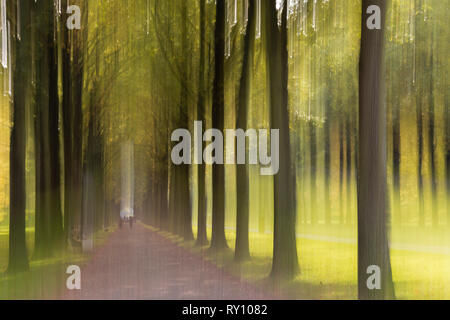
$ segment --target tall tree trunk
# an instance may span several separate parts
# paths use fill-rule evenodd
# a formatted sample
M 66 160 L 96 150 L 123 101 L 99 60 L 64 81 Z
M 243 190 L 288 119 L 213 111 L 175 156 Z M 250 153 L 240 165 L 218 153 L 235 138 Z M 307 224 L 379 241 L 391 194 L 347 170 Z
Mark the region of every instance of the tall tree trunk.
M 200 55 L 198 75 L 198 90 L 197 113 L 197 120 L 202 122 L 202 128 L 206 128 L 205 113 L 205 70 L 204 72 L 205 64 L 205 43 L 206 21 L 206 0 L 199 0 L 199 6 L 200 10 L 199 14 L 200 22 L 200 38 L 199 47 Z M 208 244 L 206 220 L 206 200 L 205 177 L 205 164 L 203 162 L 198 167 L 198 177 L 197 181 L 198 187 L 198 193 L 197 197 L 198 201 L 198 216 L 197 220 L 198 224 L 197 231 L 197 238 L 196 245 L 203 246 Z M 202 146 L 202 151 L 204 145 L 202 137 L 201 136 Z
M 310 152 L 310 209 L 311 223 L 312 225 L 317 224 L 318 217 L 317 206 L 316 186 L 317 172 L 317 135 L 316 131 L 317 129 L 315 124 L 314 119 L 310 119 L 309 124 Z
M 71 98 L 72 102 L 73 110 L 72 139 L 72 146 L 73 150 L 72 157 L 72 171 L 71 175 L 73 183 L 73 193 L 71 199 L 72 209 L 72 237 L 80 239 L 81 237 L 82 200 L 82 193 L 83 189 L 82 185 L 83 175 L 82 168 L 83 164 L 82 155 L 83 136 L 82 131 L 83 116 L 82 111 L 84 67 L 82 61 L 82 49 L 84 45 L 84 37 L 77 33 L 74 36 L 73 50 L 72 77 L 71 89 L 73 93 Z
M 145 224 L 154 225 L 152 226 L 158 227 L 156 224 L 156 206 L 157 196 L 156 183 L 155 181 L 156 177 L 152 175 L 148 178 L 147 191 L 147 195 L 145 201 L 143 215 L 142 219 Z
M 352 180 L 351 182 L 352 164 L 352 138 L 351 115 L 350 111 L 346 116 L 346 134 L 345 132 L 346 140 L 346 199 L 345 222 L 346 224 L 351 223 L 352 219 L 351 194 L 351 186 Z
M 393 212 L 392 216 L 395 220 L 396 224 L 400 225 L 402 224 L 402 220 L 400 202 L 400 107 L 398 98 L 394 98 L 395 103 L 392 104 L 392 127 L 393 143 L 392 147 L 393 157 L 392 161 L 393 187 Z
M 251 77 L 251 73 L 253 66 L 254 43 L 256 30 L 255 27 L 255 0 L 249 0 L 248 11 L 248 17 L 244 39 L 244 54 L 243 58 L 237 105 L 237 117 L 236 128 L 239 129 L 247 130 L 247 125 L 248 105 L 250 101 Z M 236 230 L 235 261 L 244 261 L 250 259 L 249 240 L 249 167 L 245 164 L 238 164 L 236 168 L 236 197 L 237 203 Z
M 262 2 L 265 14 L 268 81 L 270 95 L 271 128 L 279 130 L 280 157 L 279 170 L 278 174 L 274 176 L 274 232 L 273 261 L 271 274 L 273 278 L 293 279 L 299 270 L 296 241 L 295 226 L 296 209 L 295 204 L 295 170 L 291 162 L 291 151 L 289 130 L 288 87 L 287 26 L 287 0 L 283 3 L 281 31 L 278 26 L 276 0 Z
M 325 206 L 325 221 L 326 225 L 331 224 L 331 202 L 330 194 L 331 172 L 331 144 L 330 140 L 331 132 L 331 94 L 327 94 L 325 109 L 326 117 L 324 125 L 324 158 L 325 190 L 324 196 Z M 330 84 L 331 80 L 327 83 Z M 330 88 L 330 86 L 327 87 Z
M 359 158 L 358 223 L 358 295 L 360 299 L 395 299 L 390 259 L 388 240 L 387 220 L 388 216 L 387 208 L 386 153 L 386 109 L 384 93 L 384 36 L 386 4 L 384 0 L 362 0 L 362 19 L 360 65 L 359 74 L 359 94 L 360 98 L 359 107 Z M 368 6 L 377 5 L 381 10 L 381 29 L 368 29 L 366 25 Z M 369 273 L 380 280 L 380 288 L 369 289 Z M 379 275 L 376 268 L 380 270 Z
M 81 232 L 82 248 L 83 252 L 89 252 L 93 250 L 93 238 L 95 218 L 97 211 L 97 202 L 100 200 L 97 198 L 96 181 L 95 155 L 96 149 L 94 128 L 97 115 L 95 113 L 95 98 L 97 90 L 97 83 L 95 79 L 93 82 L 93 87 L 90 94 L 89 109 L 89 116 L 87 140 L 87 144 L 84 156 L 82 171 L 82 203 L 81 226 Z
M 423 136 L 423 99 L 422 94 L 423 90 L 421 86 L 423 85 L 423 80 L 422 82 L 416 90 L 416 103 L 417 133 L 418 155 L 417 177 L 417 181 L 419 204 L 419 209 L 418 207 L 419 215 L 419 226 L 425 226 L 425 219 L 424 198 L 424 194 L 423 175 L 422 171 L 423 167 L 423 151 L 424 147 Z M 421 75 L 421 81 L 423 78 Z
M 161 177 L 160 194 L 161 200 L 160 221 L 160 228 L 163 230 L 168 230 L 168 191 L 167 193 L 168 187 L 168 175 L 167 158 L 165 158 L 165 162 L 162 164 L 166 166 L 162 169 Z
M 214 71 L 212 113 L 212 122 L 213 128 L 217 129 L 223 132 L 224 128 L 224 83 L 225 31 L 225 0 L 216 0 L 216 16 L 214 40 L 215 46 L 214 50 L 215 54 L 214 65 L 215 63 Z M 216 250 L 224 249 L 228 247 L 225 235 L 225 168 L 223 164 L 214 163 L 212 166 L 213 183 L 212 187 L 213 191 L 212 216 L 212 228 L 211 249 Z
M 95 132 L 94 141 L 95 139 L 94 146 L 93 166 L 95 189 L 94 196 L 95 202 L 93 203 L 95 206 L 95 231 L 103 230 L 104 226 L 105 209 L 104 180 L 104 142 L 100 127 L 101 127 L 100 120 L 97 115 L 96 118 Z M 97 113 L 100 114 L 99 110 Z
M 180 235 L 187 241 L 194 240 L 192 228 L 192 212 L 189 182 L 189 164 L 182 164 L 177 167 L 176 173 L 177 183 L 177 198 L 178 212 L 180 219 Z M 181 2 L 181 20 L 182 30 L 181 34 L 182 52 L 182 71 L 180 111 L 180 128 L 189 128 L 189 118 L 188 114 L 189 110 L 188 97 L 188 87 L 189 83 L 188 78 L 189 77 L 187 56 L 188 56 L 189 45 L 187 32 L 188 24 L 188 9 L 186 0 Z
M 83 208 L 83 115 L 82 110 L 84 79 L 84 74 L 83 51 L 87 44 L 88 30 L 87 27 L 79 31 L 73 31 L 72 35 L 73 43 L 72 81 L 73 117 L 73 171 L 72 175 L 74 192 L 73 197 L 73 204 L 74 238 L 81 239 Z M 82 25 L 86 26 L 88 22 L 88 1 L 81 0 L 80 4 L 82 7 Z
M 426 222 L 426 215 L 424 201 L 424 187 L 423 178 L 424 156 L 424 109 L 423 105 L 424 101 L 424 96 L 425 79 L 423 75 L 426 73 L 426 59 L 424 59 L 423 54 L 415 53 L 415 64 L 418 68 L 417 73 L 418 80 L 416 86 L 415 94 L 416 106 L 417 139 L 418 154 L 417 173 L 418 202 L 418 215 L 419 217 L 418 222 L 419 226 L 425 226 Z M 415 17 L 415 23 L 417 27 L 424 17 L 417 14 Z M 417 33 L 417 37 L 416 42 L 425 42 L 422 33 Z M 414 0 L 416 9 L 422 5 L 423 0 Z
M 59 112 L 56 45 L 54 41 L 54 5 L 50 2 L 38 2 L 36 6 L 38 24 L 37 33 L 39 55 L 37 63 L 37 95 L 36 99 L 37 107 L 37 113 L 36 118 L 38 122 L 36 128 L 39 132 L 36 137 L 40 139 L 36 154 L 39 158 L 36 164 L 39 171 L 37 175 L 36 206 L 35 258 L 43 258 L 51 256 L 56 248 L 61 242 L 63 234 L 62 225 L 60 186 L 59 132 L 58 126 L 59 122 Z
M 339 221 L 341 225 L 342 223 L 343 225 L 344 221 L 343 188 L 344 182 L 344 125 L 341 113 L 339 120 L 339 175 Z
M 49 63 L 50 67 L 49 98 L 49 134 L 51 169 L 50 173 L 51 177 L 50 185 L 52 197 L 51 199 L 52 217 L 50 221 L 55 234 L 53 240 L 57 246 L 60 246 L 63 234 L 63 226 L 61 200 L 61 170 L 60 147 L 59 121 L 60 117 L 59 106 L 58 81 L 58 48 L 54 34 L 56 27 L 54 18 L 56 14 L 54 5 L 53 4 L 52 17 L 50 24 L 50 33 L 48 36 L 49 51 L 50 55 Z
M 446 143 L 445 150 L 445 158 L 446 178 L 446 196 L 447 218 L 447 225 L 450 229 L 450 124 L 449 126 L 450 120 L 450 113 L 449 96 L 449 92 L 450 91 L 446 90 L 445 97 L 445 118 L 446 128 L 445 132 L 446 140 L 445 138 Z
M 69 30 L 63 26 L 62 31 L 62 84 L 63 88 L 62 101 L 63 132 L 64 154 L 64 229 L 66 241 L 69 241 L 73 233 L 74 222 L 73 205 L 74 207 L 73 198 L 74 191 L 73 180 L 73 115 L 74 115 L 72 95 L 71 68 L 71 47 Z M 63 10 L 62 17 L 62 21 L 66 21 L 68 17 L 66 10 Z M 62 8 L 67 8 L 67 0 L 63 0 L 62 4 Z
M 13 273 L 25 271 L 29 268 L 27 255 L 26 240 L 26 227 L 25 223 L 26 219 L 26 171 L 25 167 L 26 151 L 26 123 L 25 119 L 27 103 L 26 98 L 26 93 L 27 89 L 30 85 L 31 51 L 30 41 L 31 31 L 31 10 L 29 2 L 22 3 L 20 12 L 16 15 L 21 19 L 15 23 L 20 23 L 21 33 L 22 40 L 16 39 L 13 49 L 16 56 L 13 72 L 13 90 L 12 126 L 10 138 L 10 218 L 9 241 L 9 256 L 8 273 Z M 10 9 L 10 5 L 6 6 Z
M 435 117 L 434 94 L 434 87 L 433 66 L 434 62 L 433 49 L 433 38 L 434 36 L 432 32 L 431 39 L 431 44 L 429 61 L 427 70 L 428 70 L 430 75 L 428 81 L 429 86 L 428 99 L 428 112 L 429 116 L 428 131 L 428 144 L 430 157 L 431 185 L 432 222 L 432 227 L 437 227 L 439 223 L 438 209 L 437 202 L 437 174 L 436 157 L 435 126 Z
M 176 204 L 175 189 L 174 185 L 176 184 L 175 175 L 175 168 L 176 166 L 172 163 L 171 162 L 169 166 L 168 185 L 169 192 L 168 201 L 168 208 L 167 227 L 167 231 L 171 232 L 172 233 L 176 233 L 176 209 L 177 211 Z
M 168 196 L 169 180 L 169 146 L 167 142 L 169 139 L 169 130 L 170 126 L 168 125 L 162 129 L 160 144 L 167 147 L 162 149 L 161 161 L 159 170 L 160 188 L 160 197 L 159 228 L 168 232 L 169 228 L 169 200 Z M 164 123 L 168 123 L 168 112 L 165 108 L 159 112 Z
M 172 232 L 187 240 L 193 240 L 190 198 L 189 177 L 189 164 L 171 165 L 171 170 L 170 197 L 170 205 Z M 186 1 L 182 1 L 180 9 L 181 21 L 181 36 L 180 40 L 181 44 L 180 67 L 180 98 L 178 111 L 173 114 L 176 119 L 175 124 L 178 130 L 180 128 L 189 129 L 188 102 L 188 64 L 187 57 L 188 53 L 187 22 L 187 6 Z

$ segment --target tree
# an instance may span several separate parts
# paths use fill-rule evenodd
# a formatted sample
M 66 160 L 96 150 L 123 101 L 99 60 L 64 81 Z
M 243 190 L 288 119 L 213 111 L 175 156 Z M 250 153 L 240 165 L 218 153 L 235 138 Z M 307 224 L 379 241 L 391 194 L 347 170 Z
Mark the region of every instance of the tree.
M 417 181 L 419 204 L 419 226 L 425 226 L 426 221 L 425 220 L 424 191 L 423 173 L 424 161 L 424 117 L 423 96 L 425 92 L 424 87 L 425 83 L 424 76 L 426 68 L 424 54 L 416 54 L 414 58 L 419 71 L 418 74 L 419 79 L 415 88 L 416 92 L 415 96 L 416 102 L 416 114 L 417 136 L 418 157 L 417 172 Z M 420 42 L 424 41 L 423 34 L 417 33 L 415 41 Z M 415 18 L 416 26 L 420 20 L 425 19 L 417 14 Z M 415 8 L 419 7 L 419 0 L 415 0 Z
M 287 42 L 287 1 L 283 1 L 281 25 L 279 29 L 275 0 L 263 2 L 265 15 L 267 62 L 268 78 L 268 84 L 270 95 L 270 108 L 271 128 L 279 130 L 280 146 L 279 151 L 281 155 L 278 174 L 274 176 L 274 235 L 273 258 L 271 277 L 293 279 L 299 270 L 296 242 L 295 227 L 295 216 L 296 212 L 295 199 L 295 170 L 291 163 L 291 151 L 289 131 L 288 92 L 288 65 Z
M 66 241 L 70 239 L 74 224 L 73 217 L 74 217 L 73 210 L 74 203 L 73 198 L 74 191 L 73 180 L 73 115 L 74 117 L 73 110 L 71 72 L 71 50 L 70 33 L 68 28 L 62 28 L 62 39 L 61 43 L 62 49 L 62 81 L 63 85 L 62 104 L 63 133 L 64 165 L 64 229 Z M 67 21 L 68 16 L 66 10 L 63 10 L 62 15 L 62 20 Z M 63 0 L 62 5 L 63 8 L 67 8 L 68 4 L 68 0 Z
M 394 85 L 392 85 L 390 89 L 391 93 L 390 95 L 391 105 L 392 131 L 392 179 L 393 191 L 392 189 L 393 197 L 393 213 L 392 217 L 398 225 L 402 224 L 401 214 L 400 197 L 400 182 L 401 184 L 400 175 L 400 141 L 401 143 L 400 134 L 400 106 L 399 104 L 400 100 L 398 94 L 394 93 Z M 392 67 L 393 67 L 391 62 L 390 67 L 390 72 L 392 75 Z
M 25 182 L 26 184 L 25 169 L 26 141 L 26 122 L 25 115 L 27 104 L 29 107 L 30 100 L 27 101 L 26 90 L 31 86 L 31 76 L 29 71 L 31 66 L 31 7 L 29 2 L 24 2 L 16 16 L 20 18 L 15 21 L 17 26 L 21 31 L 21 40 L 16 35 L 14 45 L 14 52 L 16 56 L 14 63 L 13 78 L 14 87 L 13 96 L 13 122 L 10 139 L 10 221 L 9 244 L 9 259 L 8 272 L 12 273 L 25 271 L 29 268 L 27 255 L 26 240 L 25 211 L 26 205 Z M 9 10 L 13 5 L 8 5 Z
M 216 17 L 214 37 L 214 73 L 213 90 L 212 113 L 212 122 L 213 128 L 217 129 L 223 132 L 224 128 L 224 72 L 225 46 L 225 0 L 216 0 Z M 224 249 L 228 247 L 225 235 L 225 174 L 224 165 L 215 163 L 212 165 L 213 177 L 213 184 L 212 221 L 212 230 L 211 249 L 216 250 Z
M 434 87 L 434 72 L 433 68 L 434 64 L 434 47 L 433 49 L 434 41 L 434 32 L 431 33 L 430 51 L 428 59 L 428 63 L 427 68 L 429 76 L 428 83 L 429 86 L 427 95 L 428 99 L 428 116 L 429 114 L 428 123 L 428 145 L 430 158 L 431 176 L 431 200 L 432 204 L 431 208 L 432 218 L 432 226 L 437 227 L 439 223 L 438 209 L 437 202 L 437 173 L 436 148 L 435 118 Z
M 197 120 L 202 122 L 202 128 L 206 127 L 205 114 L 205 70 L 204 72 L 205 64 L 205 43 L 206 21 L 206 12 L 205 7 L 206 5 L 205 0 L 199 0 L 199 21 L 200 25 L 199 56 L 198 83 Z M 205 166 L 203 162 L 198 167 L 198 177 L 197 181 L 198 185 L 198 218 L 197 239 L 196 244 L 200 246 L 208 244 L 206 228 L 206 200 L 205 177 Z M 202 146 L 204 145 L 202 138 Z
M 72 219 L 71 227 L 73 231 L 72 237 L 80 237 L 81 230 L 83 179 L 83 174 L 82 170 L 83 162 L 82 158 L 83 148 L 83 131 L 82 126 L 83 118 L 82 109 L 84 78 L 84 73 L 85 67 L 83 61 L 83 51 L 86 46 L 87 38 L 87 29 L 85 26 L 81 32 L 75 30 L 72 34 L 72 60 L 71 71 L 72 75 L 70 87 L 72 93 L 70 97 L 72 105 L 72 113 L 73 121 L 70 126 L 72 138 L 72 155 L 71 166 L 66 168 L 69 170 L 72 169 L 71 175 L 73 192 L 70 200 L 72 207 L 71 212 L 69 212 L 69 219 Z M 87 22 L 87 16 L 88 2 L 84 0 L 80 2 L 83 6 L 83 25 L 86 26 Z M 71 231 L 66 230 L 66 234 Z
M 352 219 L 351 196 L 351 187 L 352 157 L 352 128 L 351 121 L 352 123 L 351 111 L 346 114 L 345 134 L 346 138 L 346 197 L 346 206 L 345 223 L 347 224 L 351 223 Z
M 386 108 L 384 94 L 384 36 L 386 4 L 384 0 L 362 0 L 362 19 L 359 76 L 359 93 L 360 97 L 359 108 L 359 148 L 358 219 L 358 295 L 360 299 L 391 299 L 395 297 L 393 284 L 388 241 L 387 220 L 388 214 L 387 210 L 386 151 Z M 369 289 L 367 282 L 367 278 L 372 266 L 378 267 L 381 287 L 373 290 Z M 369 14 L 375 14 L 375 19 L 379 19 L 380 29 L 369 29 L 366 23 Z M 372 6 L 378 6 L 380 11 L 377 17 L 378 8 Z
M 81 109 L 83 82 L 83 67 L 80 61 L 81 56 L 82 38 L 79 34 L 85 32 L 71 31 L 65 27 L 61 27 L 61 49 L 62 87 L 62 104 L 61 108 L 63 127 L 64 173 L 64 231 L 66 240 L 70 243 L 76 237 L 79 230 L 81 207 L 81 170 L 82 162 L 81 158 L 82 142 L 82 107 Z M 63 9 L 61 15 L 61 23 L 64 24 L 68 18 L 67 12 Z M 68 0 L 62 0 L 61 7 L 66 9 L 68 5 Z
M 450 125 L 447 125 L 445 130 L 446 142 L 445 150 L 444 154 L 445 158 L 446 178 L 446 182 L 447 200 L 446 198 L 447 206 L 447 225 L 450 229 Z M 448 89 L 445 94 L 445 123 L 450 123 L 450 115 L 449 94 Z
M 345 221 L 344 215 L 343 200 L 344 177 L 344 123 L 343 116 L 341 113 L 339 116 L 339 221 L 342 225 Z M 340 101 L 342 101 L 341 98 Z
M 421 94 L 422 90 L 421 88 L 417 87 L 416 90 L 417 91 L 416 98 L 417 137 L 418 152 L 417 181 L 419 197 L 419 225 L 424 227 L 425 223 L 424 195 L 423 173 L 422 171 L 423 169 L 424 158 L 423 154 L 424 149 L 423 134 L 423 103 Z
M 327 94 L 325 99 L 325 111 L 324 134 L 324 168 L 325 182 L 324 180 L 325 188 L 324 192 L 325 200 L 325 224 L 331 224 L 331 202 L 330 194 L 331 172 L 331 125 L 332 117 L 331 94 Z M 327 76 L 327 82 L 329 90 L 331 90 L 330 84 L 331 86 L 332 81 Z
M 192 223 L 189 182 L 189 165 L 183 164 L 176 167 L 175 175 L 177 180 L 176 189 L 176 202 L 177 214 L 179 217 L 179 233 L 184 239 L 188 241 L 193 239 Z M 181 4 L 181 78 L 180 105 L 180 123 L 180 128 L 189 128 L 189 118 L 188 114 L 189 110 L 188 95 L 188 87 L 189 83 L 188 79 L 189 75 L 188 68 L 189 46 L 188 29 L 188 8 L 187 1 L 182 1 Z
M 243 58 L 237 105 L 237 115 L 236 128 L 246 131 L 247 127 L 248 104 L 249 104 L 251 80 L 251 73 L 253 66 L 253 59 L 256 21 L 255 16 L 255 0 L 250 0 L 248 8 L 248 17 L 244 39 Z M 243 261 L 250 258 L 249 241 L 249 177 L 248 166 L 245 164 L 238 164 L 236 171 L 237 209 L 236 232 L 235 261 Z
M 317 185 L 317 138 L 317 126 L 314 119 L 310 119 L 308 123 L 310 144 L 309 143 L 310 151 L 310 208 L 311 224 L 313 225 L 317 224 L 318 217 L 317 206 L 316 183 Z
M 36 181 L 36 217 L 35 240 L 35 250 L 34 254 L 36 258 L 45 258 L 51 256 L 56 248 L 60 245 L 63 234 L 62 221 L 60 184 L 59 134 L 59 109 L 58 86 L 57 48 L 54 37 L 55 7 L 52 2 L 38 2 L 36 6 L 37 34 L 37 47 L 38 55 L 36 65 L 37 70 L 36 93 L 36 167 L 38 171 Z

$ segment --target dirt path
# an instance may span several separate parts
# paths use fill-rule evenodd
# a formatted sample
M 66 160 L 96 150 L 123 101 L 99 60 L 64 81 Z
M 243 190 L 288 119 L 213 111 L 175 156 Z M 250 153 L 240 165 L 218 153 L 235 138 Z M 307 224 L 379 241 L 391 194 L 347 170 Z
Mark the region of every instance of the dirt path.
M 160 235 L 138 224 L 131 231 L 128 226 L 115 232 L 102 247 L 95 252 L 89 262 L 81 268 L 81 290 L 74 291 L 64 290 L 63 299 L 203 299 L 235 299 L 239 300 L 256 299 L 270 299 L 275 298 L 265 293 L 263 289 L 254 286 L 231 275 L 209 262 L 164 238 Z

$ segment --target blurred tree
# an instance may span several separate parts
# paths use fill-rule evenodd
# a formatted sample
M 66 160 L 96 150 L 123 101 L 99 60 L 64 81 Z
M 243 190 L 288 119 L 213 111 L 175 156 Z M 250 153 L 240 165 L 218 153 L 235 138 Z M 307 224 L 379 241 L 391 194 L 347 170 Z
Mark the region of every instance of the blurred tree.
M 270 93 L 270 114 L 271 128 L 279 130 L 280 156 L 279 172 L 274 177 L 274 237 L 273 260 L 271 276 L 275 278 L 293 279 L 299 270 L 295 230 L 295 217 L 296 213 L 295 169 L 291 163 L 291 151 L 289 130 L 288 95 L 288 65 L 287 42 L 287 1 L 284 1 L 281 10 L 281 27 L 278 26 L 276 0 L 272 0 L 263 3 L 265 21 L 268 80 L 268 85 Z
M 358 210 L 358 295 L 360 299 L 391 299 L 395 298 L 390 259 L 387 224 L 388 214 L 386 166 L 386 111 L 384 91 L 384 37 L 386 4 L 384 0 L 363 0 L 362 5 L 361 36 L 361 48 L 359 72 L 359 122 L 360 126 L 359 137 L 359 157 Z M 379 269 L 381 274 L 375 274 L 375 279 L 379 279 L 380 287 L 370 289 L 368 282 L 369 272 L 373 272 L 372 265 Z M 369 29 L 366 22 L 370 15 L 373 19 L 379 19 L 380 28 Z
M 199 0 L 199 29 L 200 33 L 199 46 L 198 86 L 197 109 L 197 121 L 201 121 L 202 125 L 202 129 L 206 127 L 205 110 L 206 95 L 205 88 L 205 61 L 206 47 L 205 49 L 206 35 L 206 0 Z M 206 211 L 205 164 L 203 162 L 198 167 L 197 179 L 198 189 L 197 201 L 198 205 L 198 214 L 197 237 L 197 245 L 202 246 L 208 244 L 207 234 Z M 203 137 L 201 137 L 202 143 L 202 151 L 204 146 Z
M 15 57 L 13 65 L 13 92 L 12 125 L 10 139 L 10 207 L 9 258 L 8 273 L 13 273 L 25 271 L 29 269 L 26 244 L 25 208 L 26 206 L 26 183 L 25 178 L 26 170 L 25 166 L 26 148 L 26 122 L 25 118 L 26 108 L 30 106 L 31 100 L 27 98 L 27 90 L 31 85 L 31 4 L 28 2 L 22 3 L 21 7 L 15 6 L 17 0 L 12 3 L 8 2 L 7 7 L 11 17 L 13 17 L 12 32 L 17 29 L 21 30 L 20 37 L 15 36 L 13 51 Z
M 36 206 L 35 249 L 34 254 L 35 258 L 45 258 L 53 255 L 55 249 L 60 246 L 63 234 L 60 187 L 59 117 L 58 77 L 57 46 L 54 34 L 55 28 L 55 7 L 53 2 L 37 2 L 36 7 L 36 16 L 37 26 L 36 31 L 37 49 L 36 72 L 37 77 L 36 84 L 36 126 L 36 166 L 37 170 L 36 189 Z
M 239 85 L 239 89 L 237 105 L 237 111 L 236 128 L 246 131 L 247 127 L 248 119 L 247 119 L 250 100 L 251 80 L 251 74 L 253 66 L 254 45 L 256 29 L 255 16 L 255 0 L 249 0 L 248 6 L 247 21 L 245 31 L 243 53 L 243 58 L 241 75 Z M 235 255 L 235 261 L 241 261 L 250 259 L 249 240 L 249 186 L 249 169 L 247 164 L 238 164 L 236 171 L 236 188 L 237 204 L 236 236 Z
M 223 132 L 224 128 L 224 70 L 225 48 L 225 0 L 216 0 L 216 14 L 214 40 L 214 55 L 215 59 L 213 92 L 212 111 L 212 127 Z M 213 192 L 212 215 L 212 230 L 211 249 L 216 250 L 224 249 L 228 247 L 225 235 L 225 169 L 223 164 L 214 163 L 212 166 L 213 176 L 212 186 Z

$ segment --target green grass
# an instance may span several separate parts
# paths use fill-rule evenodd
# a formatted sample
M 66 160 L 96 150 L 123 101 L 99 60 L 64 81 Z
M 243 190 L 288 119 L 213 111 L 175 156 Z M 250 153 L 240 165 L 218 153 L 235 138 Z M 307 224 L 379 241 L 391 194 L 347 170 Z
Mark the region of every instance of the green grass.
M 66 268 L 70 265 L 74 264 L 81 265 L 89 259 L 89 255 L 83 254 L 78 250 L 66 250 L 55 253 L 54 257 L 48 259 L 38 260 L 30 259 L 30 271 L 14 275 L 10 275 L 5 273 L 8 261 L 8 248 L 9 244 L 8 233 L 4 231 L 0 232 L 0 300 L 9 299 L 57 299 L 65 289 L 66 273 Z M 34 242 L 34 229 L 27 229 L 27 234 L 26 232 L 28 256 L 32 257 Z M 96 233 L 94 238 L 96 246 L 101 246 L 108 237 L 109 233 L 101 231 Z
M 289 298 L 300 299 L 357 299 L 357 243 L 345 243 L 350 239 L 341 237 L 344 232 L 339 232 L 340 228 L 334 228 L 329 239 L 320 240 L 298 237 L 297 242 L 299 261 L 301 272 L 294 281 L 280 285 L 282 290 Z M 391 259 L 397 299 L 450 299 L 450 255 L 446 253 L 433 253 L 436 248 L 449 248 L 442 245 L 444 239 L 448 239 L 448 232 L 428 230 L 422 230 L 414 235 L 413 230 L 395 230 L 392 238 L 396 241 L 410 241 L 404 249 L 391 249 Z M 166 233 L 160 233 L 195 253 L 200 255 L 232 273 L 255 283 L 266 284 L 272 261 L 273 240 L 271 234 L 265 234 L 250 232 L 251 261 L 239 264 L 233 262 L 233 255 L 235 239 L 235 232 L 227 229 L 226 234 L 230 249 L 218 254 L 213 254 L 202 248 L 194 247 L 193 242 L 184 243 L 177 238 Z M 324 229 L 328 231 L 323 237 L 329 237 L 329 228 L 323 226 L 309 230 L 303 230 L 309 235 L 313 234 L 320 235 Z M 353 233 L 354 238 L 356 241 L 356 233 Z M 338 242 L 343 238 L 344 242 Z
M 7 229 L 0 229 L 0 273 L 2 273 L 6 270 L 8 262 L 9 239 L 9 234 Z M 28 252 L 32 252 L 32 251 L 34 247 L 34 228 L 27 228 L 26 231 L 26 238 L 27 248 Z
M 294 281 L 279 285 L 288 298 L 301 299 L 357 299 L 357 261 L 356 226 L 330 226 L 320 225 L 312 227 L 303 225 L 299 227 L 300 236 L 297 241 L 299 260 L 301 272 Z M 448 230 L 442 229 L 431 229 L 404 228 L 393 230 L 391 257 L 397 299 L 450 299 L 450 253 L 439 249 L 449 248 L 450 238 Z M 69 264 L 83 264 L 90 256 L 72 252 L 61 252 L 55 258 L 30 262 L 30 271 L 16 276 L 0 275 L 0 299 L 42 299 L 57 298 L 63 289 L 66 277 L 65 270 Z M 250 232 L 251 261 L 239 264 L 233 262 L 235 231 L 228 229 L 226 235 L 230 249 L 218 254 L 213 254 L 203 248 L 195 247 L 193 242 L 186 243 L 177 237 L 165 232 L 157 231 L 162 235 L 232 273 L 256 283 L 265 285 L 271 268 L 272 256 L 272 235 L 254 232 Z M 6 270 L 8 253 L 8 234 L 0 231 L 0 272 Z M 27 246 L 31 257 L 34 235 L 33 229 L 27 229 Z M 101 232 L 96 234 L 96 246 L 100 246 L 108 238 L 108 233 Z

